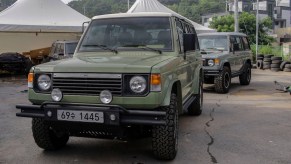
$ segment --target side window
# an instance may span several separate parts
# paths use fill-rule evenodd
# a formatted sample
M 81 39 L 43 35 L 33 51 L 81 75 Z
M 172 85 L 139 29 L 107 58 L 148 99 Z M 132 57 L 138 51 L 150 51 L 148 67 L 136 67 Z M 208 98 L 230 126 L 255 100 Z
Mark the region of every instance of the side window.
M 183 35 L 184 33 L 182 23 L 176 19 L 177 33 L 178 33 L 180 48 L 180 52 L 184 52 L 183 41 Z
M 245 50 L 250 50 L 250 46 L 247 38 L 245 37 L 241 38 L 243 39 L 243 42 Z
M 236 35 L 234 42 L 234 49 L 237 51 L 243 51 L 244 49 L 244 48 L 241 37 L 237 36 Z

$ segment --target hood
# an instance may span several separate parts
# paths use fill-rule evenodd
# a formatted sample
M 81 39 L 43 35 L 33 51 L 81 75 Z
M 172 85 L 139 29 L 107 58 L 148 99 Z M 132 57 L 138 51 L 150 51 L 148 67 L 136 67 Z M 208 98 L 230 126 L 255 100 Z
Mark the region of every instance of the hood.
M 163 54 L 159 54 L 152 52 L 144 51 L 146 52 L 119 52 L 118 54 L 108 53 L 103 53 L 101 55 L 94 53 L 83 53 L 75 54 L 74 58 L 56 61 L 43 64 L 36 66 L 35 70 L 43 72 L 86 72 L 113 73 L 134 73 L 132 72 L 141 73 L 147 73 L 151 72 L 151 69 L 154 65 L 174 57 L 172 56 L 168 56 Z

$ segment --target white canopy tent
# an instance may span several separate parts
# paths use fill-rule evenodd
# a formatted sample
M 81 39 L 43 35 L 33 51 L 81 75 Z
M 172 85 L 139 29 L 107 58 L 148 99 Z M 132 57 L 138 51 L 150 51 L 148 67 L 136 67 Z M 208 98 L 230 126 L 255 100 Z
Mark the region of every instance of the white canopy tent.
M 82 32 L 82 23 L 90 20 L 90 19 L 79 13 L 68 6 L 59 0 L 18 0 L 12 5 L 0 13 L 0 31 L 21 31 L 44 32 Z
M 204 33 L 215 32 L 215 30 L 201 25 L 188 19 L 181 15 L 173 11 L 162 4 L 156 0 L 136 0 L 136 1 L 133 5 L 127 12 L 127 13 L 144 12 L 160 12 L 171 13 L 178 16 L 179 17 L 187 20 L 191 22 L 194 26 L 198 34 L 199 33 Z
M 65 4 L 60 0 L 18 0 L 12 5 L 0 13 L 0 53 L 7 52 L 20 52 L 18 53 L 26 52 L 32 50 L 46 47 L 50 47 L 54 41 L 61 40 L 78 40 L 82 32 L 82 27 L 83 23 L 91 20 L 71 8 Z

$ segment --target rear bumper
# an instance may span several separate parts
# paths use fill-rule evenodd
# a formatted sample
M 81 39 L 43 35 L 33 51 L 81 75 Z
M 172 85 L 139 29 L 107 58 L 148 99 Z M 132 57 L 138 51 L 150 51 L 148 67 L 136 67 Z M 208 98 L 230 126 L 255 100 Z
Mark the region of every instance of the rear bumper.
M 19 117 L 42 118 L 47 121 L 58 122 L 66 122 L 66 123 L 70 122 L 79 123 L 74 121 L 62 121 L 58 120 L 57 115 L 57 110 L 67 110 L 103 112 L 104 114 L 104 123 L 91 123 L 89 124 L 108 125 L 112 125 L 116 126 L 123 125 L 164 125 L 166 124 L 165 120 L 166 112 L 162 111 L 152 110 L 132 110 L 134 109 L 129 110 L 117 105 L 93 105 L 85 104 L 63 103 L 50 102 L 46 102 L 41 105 L 17 105 L 16 108 L 22 110 L 15 115 Z M 110 118 L 111 114 L 115 116 L 115 121 Z M 81 124 L 85 122 L 79 122 Z

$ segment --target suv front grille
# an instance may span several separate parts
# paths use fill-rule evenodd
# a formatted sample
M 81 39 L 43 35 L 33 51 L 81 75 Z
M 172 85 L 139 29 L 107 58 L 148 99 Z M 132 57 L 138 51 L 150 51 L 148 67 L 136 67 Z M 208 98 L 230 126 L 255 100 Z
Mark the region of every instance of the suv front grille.
M 121 74 L 85 74 L 75 73 L 77 74 L 69 73 L 70 74 L 62 73 L 55 73 L 57 74 L 53 74 L 53 88 L 59 88 L 64 94 L 69 95 L 99 95 L 101 91 L 105 90 L 109 90 L 113 95 L 117 96 L 121 96 L 122 94 L 122 78 Z

